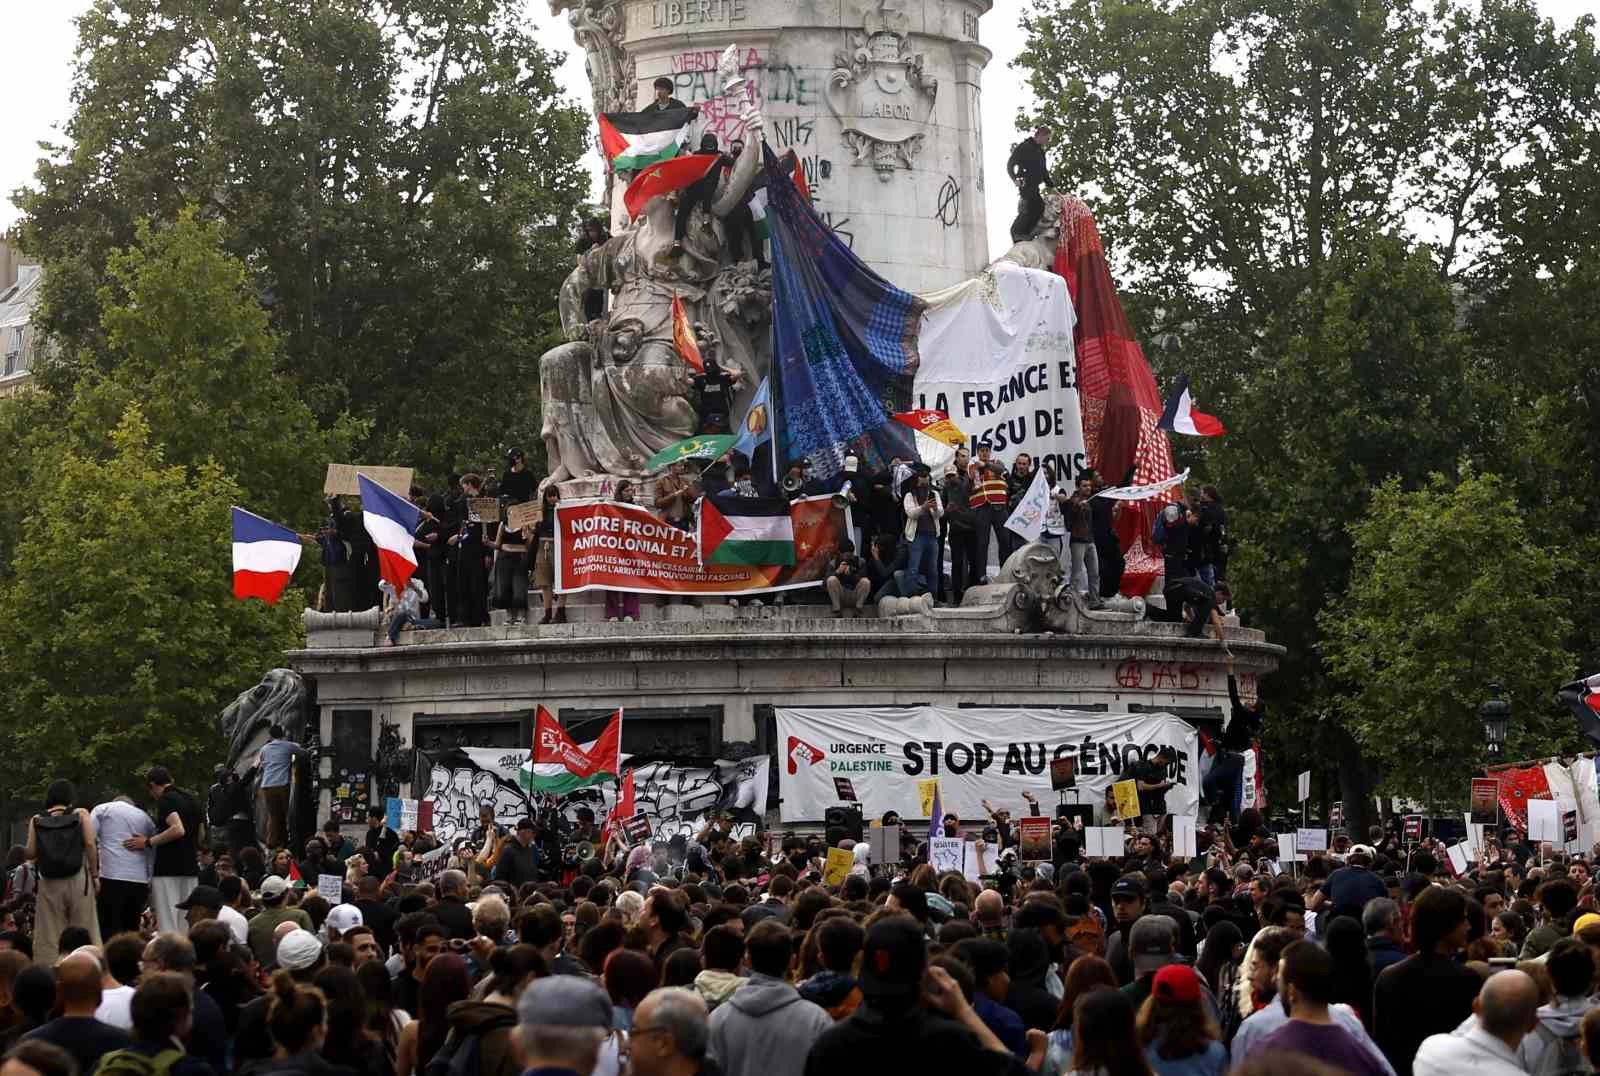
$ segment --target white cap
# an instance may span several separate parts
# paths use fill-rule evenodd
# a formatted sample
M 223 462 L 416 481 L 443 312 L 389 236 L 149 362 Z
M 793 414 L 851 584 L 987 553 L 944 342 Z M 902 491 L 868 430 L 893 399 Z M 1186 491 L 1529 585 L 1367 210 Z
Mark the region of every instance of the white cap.
M 324 935 L 331 941 L 353 928 L 364 924 L 363 912 L 352 904 L 340 904 L 331 909 L 323 925 Z
M 322 944 L 314 935 L 303 929 L 297 929 L 285 935 L 278 943 L 276 951 L 277 963 L 280 968 L 291 971 L 300 970 L 314 965 L 322 953 Z

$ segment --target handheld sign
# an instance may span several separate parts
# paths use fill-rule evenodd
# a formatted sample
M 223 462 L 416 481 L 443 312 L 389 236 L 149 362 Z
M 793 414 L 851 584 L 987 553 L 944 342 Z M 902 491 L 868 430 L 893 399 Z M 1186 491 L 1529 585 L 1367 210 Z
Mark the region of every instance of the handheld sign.
M 869 846 L 873 863 L 880 866 L 899 862 L 901 857 L 900 840 L 902 827 L 898 825 L 883 826 L 873 825 L 868 834 Z
M 833 780 L 838 798 L 842 801 L 851 803 L 858 802 L 851 779 L 843 777 L 834 777 Z
M 1197 856 L 1196 817 L 1175 815 L 1172 818 L 1172 855 L 1192 859 Z
M 631 844 L 638 845 L 649 839 L 651 835 L 651 824 L 649 818 L 643 814 L 637 813 L 622 821 L 621 825 L 623 833 Z
M 1326 852 L 1328 844 L 1328 830 L 1320 828 L 1298 828 L 1296 834 L 1295 846 L 1298 851 L 1309 852 Z
M 1527 814 L 1528 836 L 1531 841 L 1542 841 L 1559 842 L 1563 840 L 1560 820 L 1558 816 L 1558 804 L 1553 800 L 1531 800 L 1527 801 Z
M 1049 818 L 1040 816 L 1030 816 L 1018 819 L 1019 854 L 1023 861 L 1041 861 L 1050 859 L 1052 850 L 1051 831 L 1051 822 Z
M 1136 780 L 1126 780 L 1113 783 L 1112 788 L 1114 793 L 1117 816 L 1123 820 L 1130 820 L 1135 819 L 1140 815 L 1139 799 Z
M 837 848 L 829 848 L 827 852 L 823 881 L 825 885 L 834 886 L 841 885 L 847 876 L 854 862 L 853 854 L 848 850 Z
M 1406 815 L 1403 820 L 1403 838 L 1406 843 L 1415 843 L 1420 842 L 1422 835 L 1422 826 L 1423 816 L 1419 814 Z
M 1495 825 L 1498 821 L 1499 797 L 1499 782 L 1497 778 L 1472 778 L 1470 788 L 1470 819 L 1473 823 Z
M 1112 858 L 1124 856 L 1127 833 L 1119 826 L 1085 826 L 1082 832 L 1084 837 L 1085 854 L 1093 858 Z
M 319 874 L 317 878 L 317 892 L 332 905 L 337 905 L 343 902 L 342 897 L 343 878 L 339 875 Z
M 1054 759 L 1050 763 L 1051 787 L 1053 791 L 1060 791 L 1075 788 L 1075 757 L 1070 755 Z
M 934 799 L 939 787 L 939 782 L 936 777 L 917 781 L 917 787 L 920 804 L 920 814 L 924 817 L 931 817 Z
M 1307 770 L 1300 773 L 1297 778 L 1297 800 L 1303 803 L 1310 798 L 1310 789 L 1311 771 Z

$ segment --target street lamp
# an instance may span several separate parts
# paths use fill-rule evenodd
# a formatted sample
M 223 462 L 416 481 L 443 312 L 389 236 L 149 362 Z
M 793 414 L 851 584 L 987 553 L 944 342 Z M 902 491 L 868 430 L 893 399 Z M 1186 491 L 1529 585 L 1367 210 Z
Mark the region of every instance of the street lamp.
M 1502 697 L 1503 689 L 1499 683 L 1492 683 L 1489 687 L 1491 697 L 1480 706 L 1479 717 L 1482 722 L 1489 755 L 1495 759 L 1501 755 L 1506 739 L 1512 711 L 1511 704 Z

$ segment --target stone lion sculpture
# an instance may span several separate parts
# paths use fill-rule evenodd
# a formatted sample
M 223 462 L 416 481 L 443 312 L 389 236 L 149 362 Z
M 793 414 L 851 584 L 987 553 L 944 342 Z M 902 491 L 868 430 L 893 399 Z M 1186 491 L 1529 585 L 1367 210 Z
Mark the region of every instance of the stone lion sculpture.
M 270 737 L 270 729 L 275 724 L 283 726 L 288 740 L 303 744 L 307 735 L 310 710 L 310 691 L 304 678 L 289 668 L 276 668 L 268 671 L 257 685 L 241 693 L 219 716 L 220 729 L 229 742 L 226 767 L 239 775 L 249 791 L 249 802 L 255 806 L 253 819 L 265 819 L 265 813 L 260 800 L 259 753 Z M 315 828 L 310 766 L 296 766 L 291 783 L 291 837 L 302 837 Z M 313 813 L 309 822 L 302 821 L 309 808 Z

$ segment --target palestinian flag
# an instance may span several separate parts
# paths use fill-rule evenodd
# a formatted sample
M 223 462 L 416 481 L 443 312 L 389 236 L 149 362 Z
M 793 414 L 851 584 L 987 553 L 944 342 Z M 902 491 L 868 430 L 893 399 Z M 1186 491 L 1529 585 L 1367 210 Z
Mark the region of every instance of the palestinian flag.
M 794 530 L 787 501 L 780 498 L 700 498 L 698 536 L 701 565 L 726 565 L 759 566 L 792 565 L 796 563 Z
M 681 144 L 687 136 L 689 126 L 698 116 L 698 108 L 652 109 L 639 112 L 617 112 L 600 114 L 599 125 L 602 149 L 616 171 L 639 171 L 655 163 L 677 157 Z
M 636 175 L 625 191 L 624 200 L 626 211 L 631 218 L 637 218 L 651 199 L 688 187 L 706 176 L 719 159 L 716 153 L 697 153 L 658 162 L 650 165 Z
M 537 710 L 534 743 L 529 762 L 519 770 L 519 783 L 528 792 L 562 795 L 581 788 L 615 782 L 620 772 L 620 736 L 623 711 L 619 707 L 598 739 L 580 746 L 572 740 L 554 717 L 541 705 Z

